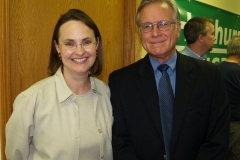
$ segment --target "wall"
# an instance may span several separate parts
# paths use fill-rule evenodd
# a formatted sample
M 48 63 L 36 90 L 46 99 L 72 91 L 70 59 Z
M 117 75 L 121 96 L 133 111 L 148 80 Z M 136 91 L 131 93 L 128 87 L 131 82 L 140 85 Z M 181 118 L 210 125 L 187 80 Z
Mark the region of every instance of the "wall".
M 11 84 L 13 89 L 11 97 L 13 99 L 21 92 L 40 79 L 47 77 L 47 71 L 48 59 L 50 51 L 51 38 L 54 26 L 60 15 L 65 12 L 70 8 L 79 8 L 86 12 L 97 24 L 101 32 L 103 39 L 103 43 L 105 54 L 105 64 L 103 67 L 103 73 L 98 77 L 107 83 L 107 75 L 114 69 L 121 67 L 123 62 L 123 58 L 121 55 L 123 52 L 123 38 L 124 4 L 122 0 L 108 1 L 101 1 L 95 0 L 90 2 L 85 0 L 54 0 L 50 1 L 44 0 L 40 1 L 24 0 L 26 1 L 11 0 L 10 5 L 10 20 L 11 32 L 10 37 L 11 61 L 13 65 L 11 67 L 11 77 L 16 77 L 11 79 Z M 117 21 L 113 21 L 117 19 Z
M 1 157 L 0 159 L 4 160 L 4 153 L 5 135 L 4 137 L 5 132 L 4 127 L 5 129 L 5 124 L 8 119 L 9 115 L 11 114 L 11 110 L 9 109 L 11 104 L 10 93 L 10 76 L 9 72 L 10 68 L 9 46 L 9 1 L 0 1 L 0 47 L 0 92 L 0 141 Z
M 195 0 L 212 6 L 225 10 L 226 11 L 227 11 L 240 15 L 240 9 L 239 11 L 240 1 L 238 0 Z

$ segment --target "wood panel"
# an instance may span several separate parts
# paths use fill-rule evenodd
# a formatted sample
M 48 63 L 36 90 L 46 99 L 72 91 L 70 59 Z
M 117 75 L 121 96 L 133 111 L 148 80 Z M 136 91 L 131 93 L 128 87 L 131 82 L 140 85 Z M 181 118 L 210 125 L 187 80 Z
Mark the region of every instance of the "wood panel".
M 8 119 L 9 115 L 11 114 L 10 83 L 10 59 L 9 54 L 10 56 L 9 47 L 9 9 L 9 1 L 0 1 L 0 32 L 1 36 L 0 41 L 0 92 L 0 137 L 1 135 L 0 142 L 1 154 L 0 159 L 5 160 L 4 147 L 5 149 L 5 124 Z
M 111 0 L 104 1 L 94 0 L 90 1 L 86 0 L 54 0 L 50 1 L 44 0 L 40 1 L 24 0 L 25 1 L 14 0 L 8 1 L 4 0 L 0 0 L 0 13 L 1 23 L 0 30 L 2 34 L 1 45 L 0 49 L 1 53 L 0 61 L 1 69 L 0 81 L 1 89 L 0 103 L 1 107 L 0 111 L 1 115 L 1 142 L 2 160 L 6 159 L 4 154 L 5 140 L 4 127 L 12 111 L 12 105 L 13 101 L 18 94 L 29 87 L 36 82 L 43 78 L 47 77 L 47 69 L 52 33 L 56 22 L 62 13 L 64 13 L 71 8 L 78 8 L 84 10 L 97 24 L 103 37 L 104 57 L 104 62 L 103 71 L 99 78 L 106 82 L 109 74 L 114 70 L 130 64 L 139 59 L 141 54 L 141 45 L 140 45 L 138 30 L 135 24 L 135 12 L 140 0 L 135 1 L 123 0 Z
M 71 8 L 77 8 L 81 9 L 91 16 L 98 25 L 103 38 L 103 43 L 105 54 L 105 59 L 102 74 L 98 77 L 107 83 L 108 74 L 114 69 L 122 67 L 123 59 L 123 23 L 124 19 L 123 15 L 124 9 L 124 1 L 119 0 L 109 1 L 103 1 L 93 0 L 90 4 L 88 0 L 57 0 L 49 1 L 45 0 L 39 1 L 26 0 L 24 1 L 12 0 L 10 3 L 10 16 L 11 20 L 10 24 L 11 28 L 11 61 L 13 62 L 11 68 L 11 77 L 16 77 L 11 80 L 12 88 L 14 88 L 12 95 L 13 100 L 21 92 L 37 81 L 47 76 L 47 70 L 48 58 L 50 50 L 51 38 L 54 26 L 60 15 Z
M 103 71 L 99 78 L 106 82 L 107 82 L 108 74 L 112 71 L 123 66 L 123 41 L 124 1 L 120 0 L 108 1 L 104 1 L 94 0 L 90 2 L 87 0 L 60 0 L 46 1 L 48 0 L 36 1 L 29 0 L 21 1 L 15 0 L 7 1 L 10 7 L 6 6 L 6 0 L 0 0 L 1 4 L 1 17 L 2 23 L 1 33 L 4 32 L 5 34 L 10 33 L 9 38 L 4 34 L 3 40 L 6 44 L 2 43 L 6 48 L 11 48 L 5 57 L 1 57 L 2 70 L 1 71 L 1 92 L 1 116 L 2 114 L 1 121 L 2 160 L 6 159 L 4 154 L 5 140 L 4 128 L 7 121 L 11 114 L 13 101 L 18 94 L 39 80 L 47 77 L 47 68 L 52 34 L 54 26 L 61 14 L 65 13 L 69 8 L 79 8 L 86 12 L 97 24 L 102 35 L 104 51 L 105 51 Z M 5 49 L 1 47 L 1 55 L 5 55 L 2 53 L 7 53 Z M 9 20 L 9 25 L 5 22 Z M 5 27 L 9 27 L 10 32 Z M 6 108 L 2 109 L 3 104 Z M 11 67 L 8 62 L 11 61 Z M 11 42 L 9 47 L 7 44 Z M 3 89 L 2 86 L 6 86 Z
M 123 61 L 123 65 L 126 66 L 135 62 L 141 58 L 141 54 L 142 48 L 141 50 L 141 45 L 138 27 L 137 26 L 135 22 L 135 20 L 137 8 L 139 6 L 140 2 L 140 0 L 134 0 L 128 1 L 130 0 L 125 0 L 125 2 L 124 9 L 125 7 L 124 14 L 124 48 Z

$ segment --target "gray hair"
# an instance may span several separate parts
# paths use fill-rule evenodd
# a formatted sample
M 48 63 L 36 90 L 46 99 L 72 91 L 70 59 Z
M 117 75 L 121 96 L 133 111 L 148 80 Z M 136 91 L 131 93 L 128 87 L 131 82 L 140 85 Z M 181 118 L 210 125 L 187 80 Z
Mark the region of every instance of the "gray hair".
M 172 8 L 173 12 L 173 18 L 177 23 L 180 22 L 180 15 L 177 4 L 175 1 L 176 0 L 142 0 L 137 10 L 136 20 L 136 24 L 139 26 L 140 26 L 139 21 L 140 16 L 140 12 L 146 5 L 154 3 L 165 3 L 167 4 Z
M 236 55 L 240 56 L 240 36 L 235 35 L 235 36 L 232 37 L 228 44 L 227 51 L 228 56 Z

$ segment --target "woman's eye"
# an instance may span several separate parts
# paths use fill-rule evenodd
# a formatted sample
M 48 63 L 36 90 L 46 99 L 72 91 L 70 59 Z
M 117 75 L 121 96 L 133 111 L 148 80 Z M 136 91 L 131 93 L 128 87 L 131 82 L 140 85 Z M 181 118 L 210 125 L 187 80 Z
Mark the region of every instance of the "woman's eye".
M 84 43 L 83 41 L 83 45 L 91 44 L 93 42 L 89 41 L 85 41 Z
M 65 45 L 68 46 L 74 46 L 75 44 L 70 42 L 66 42 Z

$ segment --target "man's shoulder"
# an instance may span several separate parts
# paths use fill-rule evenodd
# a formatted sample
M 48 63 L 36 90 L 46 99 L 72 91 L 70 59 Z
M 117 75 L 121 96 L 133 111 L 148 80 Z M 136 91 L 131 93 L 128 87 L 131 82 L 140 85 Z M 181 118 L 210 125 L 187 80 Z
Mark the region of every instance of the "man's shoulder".
M 185 55 L 187 55 L 187 46 L 186 46 L 180 51 L 178 52 Z
M 131 64 L 126 66 L 113 71 L 111 74 L 130 74 L 134 72 L 137 72 L 144 61 L 146 61 L 146 59 L 144 58 L 141 59 Z
M 180 53 L 179 55 L 178 53 L 178 58 L 177 62 L 181 64 L 179 65 L 184 65 L 193 67 L 194 68 L 206 68 L 210 69 L 211 68 L 215 68 L 217 65 L 208 61 L 204 60 L 197 59 L 190 56 L 184 55 Z

